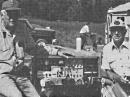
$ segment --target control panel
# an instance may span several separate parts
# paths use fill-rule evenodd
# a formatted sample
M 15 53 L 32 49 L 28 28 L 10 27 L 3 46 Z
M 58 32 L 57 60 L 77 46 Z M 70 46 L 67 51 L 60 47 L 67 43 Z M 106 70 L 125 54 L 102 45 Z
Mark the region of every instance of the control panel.
M 83 82 L 83 85 L 86 78 L 87 80 L 87 81 L 93 78 L 97 78 L 98 76 L 98 69 L 99 65 L 98 62 L 99 58 L 97 57 L 78 58 L 65 58 L 54 56 L 56 57 L 52 56 L 54 57 L 46 58 L 37 58 L 39 59 L 35 58 L 33 59 L 32 72 L 32 79 L 33 77 L 32 82 L 37 85 L 38 85 L 38 82 L 35 81 L 39 80 L 43 83 L 42 81 L 46 81 L 51 80 L 56 84 L 54 85 L 63 85 L 62 80 L 67 78 L 68 76 L 69 78 L 74 80 L 74 82 L 78 82 L 79 80 Z M 42 87 L 41 84 L 40 86 Z

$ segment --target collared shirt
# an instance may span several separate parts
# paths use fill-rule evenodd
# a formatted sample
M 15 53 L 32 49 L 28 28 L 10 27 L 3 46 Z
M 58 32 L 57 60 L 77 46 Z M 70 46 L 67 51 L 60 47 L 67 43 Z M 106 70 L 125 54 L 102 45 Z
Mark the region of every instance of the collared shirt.
M 121 48 L 118 48 L 115 46 L 113 41 L 109 43 L 105 46 L 104 45 L 103 51 L 103 55 L 102 64 L 101 68 L 104 69 L 111 69 L 115 71 L 115 72 L 121 76 L 126 76 L 124 75 L 129 76 L 130 76 L 130 44 L 127 42 L 123 42 L 123 44 L 119 47 Z
M 14 50 L 13 39 L 12 35 L 8 32 L 4 32 L 0 31 L 0 73 L 9 72 L 12 70 L 14 62 L 16 58 L 13 56 Z
M 16 63 L 16 57 L 19 59 L 23 58 L 24 56 L 23 48 L 18 45 L 19 41 L 17 41 L 14 45 L 14 39 L 16 35 L 11 35 L 9 31 L 3 32 L 4 31 L 0 31 L 0 74 L 6 72 L 10 72 L 13 68 L 13 67 Z
M 9 60 L 12 55 L 14 51 L 13 37 L 12 36 L 9 32 L 0 32 L 0 60 Z

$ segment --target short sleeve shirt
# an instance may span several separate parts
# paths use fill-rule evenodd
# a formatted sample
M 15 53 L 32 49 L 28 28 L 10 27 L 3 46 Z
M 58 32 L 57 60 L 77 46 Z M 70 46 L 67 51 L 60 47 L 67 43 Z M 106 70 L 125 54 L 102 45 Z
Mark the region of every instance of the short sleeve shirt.
M 81 28 L 80 33 L 84 33 L 89 32 L 89 28 L 88 25 L 85 25 Z
M 112 41 L 103 48 L 103 55 L 102 64 L 101 68 L 104 69 L 111 69 L 115 71 L 115 72 L 121 76 L 126 76 L 124 75 L 129 76 L 130 76 L 130 46 L 129 48 L 130 44 L 127 42 L 123 42 L 123 43 L 119 49 L 114 45 L 113 41 Z

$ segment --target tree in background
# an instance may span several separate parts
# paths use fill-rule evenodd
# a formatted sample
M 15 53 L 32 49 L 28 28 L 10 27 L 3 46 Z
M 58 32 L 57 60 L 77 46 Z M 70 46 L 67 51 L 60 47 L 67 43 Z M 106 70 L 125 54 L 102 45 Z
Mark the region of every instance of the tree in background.
M 126 3 L 126 0 L 111 0 L 111 6 L 114 7 L 115 7 L 121 4 Z
M 82 8 L 84 7 L 81 6 L 81 2 L 80 1 L 72 0 L 71 1 L 71 6 L 69 6 L 67 12 L 66 11 L 67 15 L 68 16 L 66 16 L 68 21 L 78 21 L 76 20 L 81 21 L 83 20 L 83 19 L 82 15 L 83 16 Z
M 69 0 L 49 0 L 48 11 L 48 15 L 47 15 L 49 20 L 66 20 L 67 19 L 66 15 L 66 11 L 67 11 L 69 6 L 71 5 Z
M 2 4 L 4 1 L 5 0 L 0 0 L 0 9 L 2 9 Z
M 96 22 L 104 22 L 104 19 L 103 10 L 105 10 L 101 8 L 103 7 L 102 4 L 101 0 L 93 0 L 93 2 L 91 2 L 96 4 L 94 5 L 93 6 L 93 12 L 92 10 L 93 14 L 92 15 L 93 17 L 91 21 Z M 95 1 L 95 2 L 94 3 L 94 1 Z
M 49 3 L 48 5 L 49 1 L 47 0 L 40 0 L 38 1 L 38 5 L 39 15 L 38 13 L 39 16 L 37 17 L 44 19 L 48 19 L 49 7 L 48 8 Z
M 53 21 L 57 20 L 78 21 L 97 22 L 105 22 L 107 11 L 110 7 L 114 7 L 120 4 L 127 3 L 125 2 L 130 2 L 130 0 L 18 0 L 20 3 L 20 7 L 22 8 L 22 12 L 24 15 L 33 17 L 37 18 L 41 18 L 47 20 Z M 0 6 L 4 0 L 0 0 Z
M 86 21 L 90 22 L 91 21 L 93 16 L 92 15 L 93 11 L 92 6 L 92 0 L 80 0 L 82 8 L 83 16 L 82 17 L 84 21 Z
M 19 3 L 20 1 L 20 6 L 22 10 L 22 13 L 26 16 L 28 16 L 35 17 L 39 15 L 38 5 L 38 1 L 36 0 L 20 0 Z

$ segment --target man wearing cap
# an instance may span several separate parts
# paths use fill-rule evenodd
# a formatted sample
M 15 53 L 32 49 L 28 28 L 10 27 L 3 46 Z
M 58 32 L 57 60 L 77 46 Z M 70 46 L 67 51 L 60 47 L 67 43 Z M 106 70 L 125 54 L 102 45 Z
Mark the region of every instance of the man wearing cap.
M 101 68 L 102 83 L 111 85 L 114 83 L 112 82 L 117 83 L 124 82 L 128 81 L 126 79 L 129 75 L 130 77 L 130 46 L 129 48 L 130 44 L 126 41 L 123 39 L 125 39 L 125 35 L 127 31 L 125 23 L 120 19 L 117 19 L 111 23 L 110 28 L 111 33 L 112 37 L 112 41 L 111 42 L 104 46 L 103 51 L 102 65 Z M 104 97 L 109 97 L 108 95 L 110 94 L 105 94 L 106 96 Z
M 89 30 L 89 26 L 87 24 L 83 26 L 80 31 L 80 36 L 82 40 L 81 50 L 82 48 L 83 50 L 86 45 L 87 45 L 91 46 L 90 45 L 92 46 L 93 44 L 91 38 L 91 34 Z
M 8 29 L 7 28 L 9 27 L 10 23 L 13 24 L 7 20 L 9 20 L 9 18 L 5 10 L 4 10 L 0 12 L 0 94 L 1 94 L 7 97 L 22 97 L 22 95 L 20 91 L 18 89 L 13 78 L 10 74 L 11 70 L 12 70 L 16 63 L 18 57 L 19 58 L 23 58 L 23 56 L 18 56 L 17 55 L 17 59 L 16 56 L 14 52 L 16 51 L 17 52 L 15 49 L 13 42 L 14 36 L 13 38 L 13 33 Z M 17 44 L 16 49 L 21 49 L 21 46 L 20 48 Z
M 35 89 L 31 83 L 29 79 L 23 76 L 24 77 L 15 76 L 11 73 L 14 67 L 18 64 L 22 63 L 24 58 L 23 46 L 18 39 L 16 39 L 17 37 L 15 33 L 15 26 L 17 23 L 16 21 L 12 21 L 10 17 L 9 17 L 7 12 L 5 11 L 7 10 L 2 10 L 0 14 L 0 47 L 0 94 L 1 94 L 7 97 L 23 97 L 23 95 L 24 95 L 28 97 L 39 97 L 39 96 Z
M 2 9 L 13 8 L 17 8 L 19 5 L 18 1 L 16 0 L 4 0 L 6 1 L 2 3 Z
M 24 42 L 26 38 L 24 37 L 22 40 L 21 38 L 23 34 L 24 32 L 25 34 L 25 26 L 21 25 L 24 23 L 21 23 L 18 21 L 19 15 L 14 14 L 14 12 L 19 13 L 20 13 L 18 7 L 17 9 L 15 8 L 10 10 L 11 7 L 10 6 L 7 8 L 2 8 L 5 9 L 1 11 L 2 15 L 2 24 L 1 24 L 5 30 L 5 32 L 4 30 L 5 35 L 4 37 L 8 36 L 5 34 L 9 34 L 10 36 L 11 37 L 7 37 L 7 40 L 11 39 L 11 41 L 6 41 L 4 38 L 4 43 L 6 43 L 1 46 L 4 47 L 8 47 L 6 51 L 4 52 L 9 52 L 10 49 L 12 49 L 14 53 L 14 55 L 13 53 L 15 59 L 13 60 L 14 64 L 10 65 L 11 64 L 6 64 L 8 67 L 2 68 L 5 69 L 4 72 L 2 73 L 9 74 L 5 76 L 6 80 L 5 82 L 3 77 L 3 80 L 0 80 L 1 81 L 0 88 L 0 94 L 2 94 L 8 97 L 22 97 L 24 94 L 27 97 L 39 97 L 39 96 L 33 85 L 31 83 L 29 79 L 25 76 L 21 76 L 13 75 L 15 74 L 11 71 L 14 69 L 16 63 L 14 62 L 16 61 L 19 65 L 19 60 L 23 62 L 24 56 L 24 52 L 26 49 L 24 48 L 25 46 Z M 5 72 L 8 68 L 11 70 L 6 71 Z M 8 56 L 9 56 L 8 53 L 5 55 Z M 17 46 L 21 49 L 16 48 Z M 13 47 L 10 47 L 10 43 L 11 45 Z M 0 54 L 3 58 L 2 54 Z M 11 67 L 10 69 L 9 66 Z M 3 32 L 2 30 L 1 32 Z M 22 31 L 22 35 L 21 33 Z M 23 64 L 22 62 L 21 64 Z M 1 67 L 0 69 L 1 71 Z M 20 56 L 22 57 L 19 57 Z

